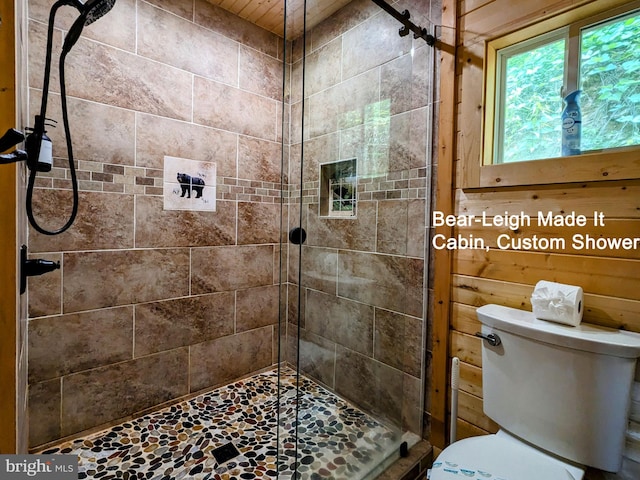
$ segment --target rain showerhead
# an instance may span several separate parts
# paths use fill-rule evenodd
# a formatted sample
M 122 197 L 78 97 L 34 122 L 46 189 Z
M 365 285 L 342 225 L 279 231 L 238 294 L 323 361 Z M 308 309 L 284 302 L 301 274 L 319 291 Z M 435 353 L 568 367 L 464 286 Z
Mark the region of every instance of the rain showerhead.
M 111 10 L 114 5 L 116 0 L 90 0 L 84 4 L 83 8 L 85 11 L 86 19 L 84 24 L 88 25 L 94 22 L 103 16 Z
M 65 38 L 62 51 L 65 55 L 73 47 L 79 38 L 84 26 L 89 25 L 108 13 L 113 7 L 116 0 L 88 0 L 84 5 L 79 2 L 74 2 L 73 4 L 80 11 L 80 15 L 72 25 L 69 30 Z

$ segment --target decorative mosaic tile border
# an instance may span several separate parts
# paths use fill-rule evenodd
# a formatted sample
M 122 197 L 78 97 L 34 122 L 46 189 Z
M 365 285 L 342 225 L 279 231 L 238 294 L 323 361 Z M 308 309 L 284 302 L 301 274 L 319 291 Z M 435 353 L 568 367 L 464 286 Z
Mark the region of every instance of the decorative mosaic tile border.
M 363 177 L 359 177 L 357 181 L 357 197 L 359 201 L 364 201 L 398 199 L 409 199 L 426 198 L 427 168 L 417 168 L 409 170 L 391 172 L 385 175 Z M 288 203 L 298 203 L 302 194 L 304 204 L 310 204 L 319 203 L 319 181 L 304 182 L 302 190 L 296 185 L 288 185 Z
M 108 164 L 99 162 L 79 161 L 76 169 L 79 191 L 107 192 L 159 196 L 163 196 L 163 169 L 158 169 Z M 216 199 L 221 200 L 242 201 L 268 203 L 278 203 L 281 199 L 281 183 L 261 181 L 230 177 L 223 177 L 217 176 L 216 181 L 217 192 Z M 35 184 L 37 188 L 49 189 L 53 188 L 70 190 L 72 187 L 68 168 L 55 167 L 49 172 L 39 174 Z
M 116 165 L 97 162 L 79 161 L 77 168 L 79 191 L 109 192 L 159 196 L 163 196 L 163 169 Z M 358 178 L 358 199 L 364 201 L 373 200 L 426 198 L 426 190 L 427 168 L 421 168 L 391 172 L 385 175 Z M 299 186 L 294 184 L 286 184 L 281 191 L 281 183 L 261 181 L 230 177 L 217 177 L 217 199 L 221 200 L 268 203 L 279 203 L 283 197 L 286 203 L 292 204 L 299 201 L 301 192 Z M 36 187 L 42 188 L 71 189 L 71 181 L 68 177 L 68 168 L 54 167 L 50 172 L 40 174 L 36 180 Z M 304 183 L 302 192 L 304 204 L 319 203 L 319 181 Z
M 196 480 L 279 479 L 313 480 L 317 479 L 354 480 L 362 479 L 398 447 L 401 434 L 386 427 L 353 406 L 306 378 L 300 377 L 300 390 L 296 396 L 296 374 L 287 368 L 280 374 L 280 432 L 277 436 L 278 380 L 277 369 L 261 373 L 158 411 L 89 436 L 69 441 L 41 452 L 45 454 L 66 453 L 79 455 L 79 479 L 137 479 L 176 480 L 187 478 Z M 222 464 L 217 463 L 212 451 L 231 442 L 241 454 Z M 298 476 L 294 473 L 296 453 L 298 460 Z M 278 464 L 278 436 L 282 455 Z M 297 452 L 295 431 L 298 424 Z

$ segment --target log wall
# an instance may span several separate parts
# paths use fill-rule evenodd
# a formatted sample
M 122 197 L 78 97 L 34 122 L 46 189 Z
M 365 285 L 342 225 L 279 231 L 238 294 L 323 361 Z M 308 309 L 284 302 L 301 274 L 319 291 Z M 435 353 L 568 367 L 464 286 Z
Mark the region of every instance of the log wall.
M 618 155 L 591 155 L 587 158 L 544 160 L 497 166 L 483 166 L 483 123 L 486 110 L 484 88 L 487 44 L 497 38 L 536 25 L 557 25 L 578 15 L 589 14 L 624 4 L 620 1 L 552 0 L 443 0 L 443 12 L 456 12 L 455 51 L 450 44 L 442 46 L 443 62 L 455 58 L 455 69 L 442 69 L 442 85 L 454 85 L 450 92 L 443 89 L 441 110 L 454 112 L 455 131 L 440 152 L 452 151 L 453 172 L 439 171 L 439 189 L 451 184 L 451 214 L 485 216 L 490 220 L 505 213 L 531 216 L 531 225 L 522 225 L 515 232 L 506 227 L 475 225 L 433 229 L 450 237 L 481 238 L 487 249 L 436 250 L 436 265 L 449 265 L 450 273 L 443 278 L 436 270 L 435 302 L 449 301 L 448 306 L 437 309 L 433 338 L 434 345 L 433 372 L 449 371 L 451 357 L 458 356 L 461 361 L 458 428 L 458 438 L 494 432 L 499 427 L 482 412 L 481 340 L 472 335 L 481 328 L 475 314 L 477 307 L 491 302 L 531 311 L 530 296 L 536 283 L 542 279 L 582 286 L 585 292 L 584 322 L 640 332 L 640 248 L 579 248 L 573 236 L 639 238 L 640 231 L 640 151 L 633 149 Z M 432 392 L 433 443 L 438 446 L 444 442 L 449 410 L 446 379 L 434 374 Z M 640 465 L 639 423 L 640 383 L 636 382 L 624 471 L 619 478 L 634 478 Z M 586 226 L 543 226 L 538 221 L 538 212 L 564 216 L 573 213 L 587 216 Z M 534 237 L 560 240 L 548 247 L 541 245 L 518 249 L 518 240 Z M 497 244 L 497 237 L 504 233 L 514 240 L 514 245 Z M 604 226 L 594 225 L 594 211 L 603 214 Z M 440 203 L 439 209 L 445 211 L 447 207 Z M 443 39 L 447 32 L 446 24 L 443 28 Z

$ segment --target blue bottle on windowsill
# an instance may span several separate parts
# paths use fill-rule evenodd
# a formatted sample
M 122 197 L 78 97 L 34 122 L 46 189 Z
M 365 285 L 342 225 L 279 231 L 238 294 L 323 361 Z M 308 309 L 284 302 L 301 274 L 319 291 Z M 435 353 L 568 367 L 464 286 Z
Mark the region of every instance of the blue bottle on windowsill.
M 578 101 L 581 90 L 576 90 L 568 94 L 564 99 L 566 105 L 562 113 L 562 156 L 579 155 L 581 152 L 580 148 L 581 134 L 581 113 Z

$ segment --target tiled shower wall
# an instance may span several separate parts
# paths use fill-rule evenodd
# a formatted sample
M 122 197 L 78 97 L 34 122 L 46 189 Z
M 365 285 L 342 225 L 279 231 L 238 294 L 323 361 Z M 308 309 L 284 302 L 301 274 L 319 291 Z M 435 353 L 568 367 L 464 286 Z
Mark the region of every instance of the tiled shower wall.
M 302 370 L 340 395 L 405 429 L 419 434 L 425 420 L 423 434 L 428 437 L 428 399 L 424 397 L 427 372 L 427 264 L 425 260 L 425 222 L 430 200 L 429 192 L 433 107 L 434 51 L 424 41 L 398 35 L 399 24 L 369 0 L 355 0 L 307 34 L 304 94 L 304 131 L 299 122 L 291 121 L 290 228 L 301 220 L 308 234 L 300 262 L 297 249 L 289 246 L 289 359 L 299 354 Z M 356 158 L 358 179 L 357 217 L 350 219 L 319 217 L 319 177 L 321 164 Z M 439 24 L 440 2 L 401 0 L 393 4 L 400 11 L 408 9 L 414 22 L 426 26 Z M 294 46 L 290 99 L 292 120 L 302 118 L 302 46 L 299 40 Z M 298 308 L 300 312 L 300 351 L 296 351 Z M 304 157 L 304 168 L 300 173 L 300 156 Z M 298 202 L 302 194 L 302 216 Z M 303 290 L 298 304 L 299 284 Z
M 61 262 L 61 270 L 29 279 L 29 386 L 30 446 L 35 446 L 109 422 L 273 364 L 276 360 L 278 306 L 282 90 L 282 40 L 202 0 L 118 0 L 110 13 L 87 28 L 67 58 L 67 88 L 72 136 L 80 189 L 79 214 L 71 230 L 53 238 L 29 231 L 30 255 Z M 164 155 L 217 163 L 217 212 L 163 211 L 162 180 Z M 61 118 L 56 53 L 54 57 L 48 115 L 60 123 L 48 132 L 54 143 L 54 169 L 38 176 L 34 202 L 35 215 L 45 227 L 58 228 L 65 222 L 70 210 L 70 183 Z M 54 0 L 29 0 L 29 121 L 38 112 L 41 95 L 48 11 Z M 65 6 L 57 17 L 53 52 L 59 51 L 64 35 L 78 12 Z

